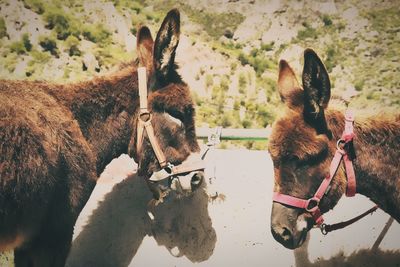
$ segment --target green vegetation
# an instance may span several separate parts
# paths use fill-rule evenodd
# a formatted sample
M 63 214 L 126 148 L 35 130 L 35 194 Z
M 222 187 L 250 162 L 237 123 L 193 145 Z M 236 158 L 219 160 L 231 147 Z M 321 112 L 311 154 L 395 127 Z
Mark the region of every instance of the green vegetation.
M 103 47 L 108 45 L 112 42 L 110 37 L 111 33 L 107 30 L 100 24 L 96 24 L 94 25 L 87 25 L 82 32 L 82 35 L 88 40 L 98 44 Z
M 322 20 L 325 26 L 329 26 L 333 24 L 332 20 L 329 15 L 324 14 L 323 16 L 322 14 Z
M 227 29 L 234 32 L 239 24 L 242 23 L 245 18 L 242 14 L 235 12 L 224 12 L 218 13 L 208 12 L 208 10 L 199 10 L 194 8 L 189 5 L 184 1 L 176 1 L 168 0 L 164 1 L 162 5 L 158 5 L 155 7 L 164 12 L 166 12 L 172 8 L 179 6 L 179 9 L 185 13 L 189 17 L 191 21 L 202 26 L 204 31 L 210 36 L 216 40 L 223 36 Z
M 302 25 L 306 28 L 301 30 L 298 33 L 297 38 L 301 40 L 310 39 L 317 39 L 318 35 L 318 34 L 317 30 L 312 27 L 307 23 L 306 22 Z
M 374 9 L 369 11 L 363 12 L 364 17 L 371 21 L 372 23 L 372 29 L 381 32 L 389 31 L 398 29 L 400 21 L 399 9 L 397 8 L 389 8 L 385 9 Z
M 11 52 L 14 53 L 19 54 L 17 55 L 25 54 L 27 52 L 25 47 L 23 41 L 16 41 L 12 43 L 11 43 L 9 47 Z
M 65 42 L 66 50 L 67 51 L 68 51 L 69 56 L 80 56 L 81 54 L 81 52 L 78 47 L 80 42 L 78 38 L 72 35 L 68 37 Z
M 81 27 L 78 22 L 78 20 L 71 15 L 66 13 L 65 11 L 60 8 L 53 6 L 45 11 L 44 16 L 44 20 L 47 24 L 46 25 L 47 28 L 52 30 L 56 33 L 57 39 L 61 40 L 65 40 L 68 36 L 73 35 L 77 37 L 81 34 Z
M 14 53 L 9 53 L 5 55 L 4 55 L 2 60 L 2 64 L 4 64 L 4 68 L 7 69 L 7 70 L 10 74 L 14 72 L 19 57 L 18 54 Z
M 257 75 L 260 76 L 264 73 L 265 70 L 270 69 L 276 69 L 276 64 L 271 58 L 271 57 L 265 55 L 265 53 L 262 49 L 258 49 L 256 48 L 251 51 L 249 55 L 246 54 L 241 52 L 239 54 L 238 59 L 243 66 L 247 64 L 251 65 L 254 69 L 255 70 Z
M 14 256 L 13 252 L 0 252 L 0 266 L 5 267 L 12 267 L 14 266 L 13 262 L 14 260 Z
M 45 10 L 45 4 L 40 0 L 23 0 L 24 6 L 26 8 L 30 9 L 34 12 L 38 14 L 43 14 Z
M 217 39 L 221 37 L 224 33 L 226 29 L 233 28 L 232 30 L 235 30 L 237 26 L 245 19 L 241 14 L 237 13 L 211 13 L 205 12 L 191 11 L 189 15 L 192 20 L 197 23 L 203 26 L 204 30 L 211 36 Z
M 0 19 L 0 39 L 7 36 L 7 30 L 5 22 L 3 18 L 1 16 Z
M 44 68 L 46 63 L 52 58 L 52 55 L 48 52 L 35 51 L 37 50 L 31 52 L 32 60 L 28 61 L 28 65 L 25 71 L 25 76 L 30 77 L 37 73 L 40 75 Z
M 247 79 L 245 74 L 244 73 L 240 73 L 238 82 L 239 84 L 239 93 L 241 94 L 245 94 L 245 90 L 247 86 Z
M 30 41 L 29 36 L 26 32 L 25 34 L 23 34 L 22 38 L 22 42 L 27 52 L 31 51 L 32 49 L 32 45 Z
M 22 35 L 22 39 L 19 41 L 15 41 L 10 44 L 9 48 L 12 53 L 15 53 L 19 55 L 25 54 L 30 51 L 31 51 L 32 47 L 32 45 L 29 39 L 29 35 L 26 33 Z
M 40 46 L 42 47 L 44 51 L 49 51 L 53 56 L 58 57 L 58 51 L 56 39 L 50 36 L 40 36 L 39 41 Z

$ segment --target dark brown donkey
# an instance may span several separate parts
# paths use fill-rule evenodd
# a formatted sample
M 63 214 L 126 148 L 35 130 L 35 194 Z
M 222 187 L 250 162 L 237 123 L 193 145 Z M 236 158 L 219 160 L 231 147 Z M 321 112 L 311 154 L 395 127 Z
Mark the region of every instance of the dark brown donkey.
M 112 75 L 96 78 L 90 81 L 66 85 L 53 84 L 42 82 L 14 81 L 1 81 L 0 88 L 0 251 L 15 249 L 15 266 L 63 266 L 70 247 L 75 221 L 88 199 L 96 183 L 97 178 L 111 160 L 123 153 L 127 153 L 130 140 L 136 136 L 135 123 L 139 106 L 136 64 L 132 63 Z M 153 115 L 153 124 L 157 139 L 167 159 L 174 164 L 178 164 L 187 158 L 191 153 L 199 150 L 194 130 L 194 110 L 188 86 L 181 79 L 177 73 L 174 60 L 180 32 L 180 16 L 178 10 L 171 10 L 164 19 L 154 44 L 148 27 L 142 27 L 138 30 L 137 47 L 140 63 L 147 67 L 149 80 L 149 107 Z M 140 153 L 136 153 L 135 148 L 130 149 L 135 159 L 141 166 L 139 173 L 147 179 L 153 171 L 159 170 L 159 166 L 146 137 Z M 180 119 L 183 125 L 179 124 L 171 116 Z
M 327 108 L 330 98 L 330 82 L 326 69 L 314 51 L 309 49 L 304 52 L 303 89 L 299 84 L 293 71 L 285 61 L 281 61 L 278 84 L 279 92 L 282 100 L 286 105 L 286 112 L 274 123 L 269 145 L 269 151 L 273 160 L 275 176 L 275 192 L 304 199 L 308 199 L 312 197 L 321 183 L 322 179 L 329 174 L 329 167 L 335 151 L 337 140 L 341 137 L 344 127 L 344 112 Z M 359 118 L 362 114 L 356 113 L 354 129 L 354 147 L 357 158 L 353 160 L 357 184 L 357 192 L 368 197 L 382 209 L 400 222 L 400 165 L 398 161 L 400 157 L 400 115 L 379 115 L 367 118 Z M 302 245 L 307 234 L 314 222 L 310 214 L 303 209 L 295 208 L 274 202 L 272 207 L 271 224 L 271 230 L 275 239 L 287 248 L 293 249 Z M 330 190 L 323 197 L 319 205 L 322 214 L 333 208 L 346 190 L 346 177 L 342 165 L 332 181 Z

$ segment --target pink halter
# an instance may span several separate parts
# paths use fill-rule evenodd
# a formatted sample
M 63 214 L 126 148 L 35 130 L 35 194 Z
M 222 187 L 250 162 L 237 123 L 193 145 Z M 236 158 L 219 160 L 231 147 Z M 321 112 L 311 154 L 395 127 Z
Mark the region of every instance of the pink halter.
M 351 111 L 346 111 L 345 118 L 345 128 L 341 138 L 337 143 L 337 149 L 330 165 L 330 174 L 324 179 L 314 195 L 314 196 L 307 200 L 276 192 L 273 193 L 273 201 L 294 207 L 304 209 L 311 214 L 315 221 L 315 225 L 320 225 L 324 222 L 319 206 L 320 201 L 330 186 L 332 180 L 336 173 L 342 159 L 344 163 L 347 179 L 347 185 L 346 196 L 351 197 L 355 195 L 356 191 L 356 183 L 355 174 L 352 162 L 346 150 L 343 149 L 344 145 L 351 142 L 355 136 L 353 127 L 354 117 Z

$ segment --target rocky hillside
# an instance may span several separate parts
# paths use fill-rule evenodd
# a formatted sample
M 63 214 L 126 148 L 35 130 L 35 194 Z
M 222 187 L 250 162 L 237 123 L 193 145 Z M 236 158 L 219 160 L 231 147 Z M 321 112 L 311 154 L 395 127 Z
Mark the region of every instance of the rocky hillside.
M 322 57 L 330 73 L 333 85 L 333 97 L 346 101 L 351 100 L 351 106 L 363 109 L 376 110 L 380 109 L 397 110 L 400 106 L 400 43 L 400 6 L 398 1 L 306 1 L 270 0 L 266 1 L 244 0 L 161 1 L 149 0 L 145 1 L 123 0 L 106 1 L 100 0 L 81 1 L 73 0 L 0 0 L 0 23 L 0 77 L 4 78 L 36 80 L 40 79 L 62 82 L 76 81 L 107 73 L 118 67 L 120 63 L 130 61 L 135 58 L 135 37 L 137 24 L 149 25 L 154 35 L 166 12 L 173 7 L 179 8 L 182 14 L 182 35 L 177 57 L 182 75 L 191 87 L 197 104 L 198 124 L 213 126 L 256 128 L 265 127 L 273 121 L 279 101 L 275 86 L 277 75 L 277 64 L 280 57 L 288 60 L 299 74 L 301 70 L 302 51 L 307 47 L 313 47 Z

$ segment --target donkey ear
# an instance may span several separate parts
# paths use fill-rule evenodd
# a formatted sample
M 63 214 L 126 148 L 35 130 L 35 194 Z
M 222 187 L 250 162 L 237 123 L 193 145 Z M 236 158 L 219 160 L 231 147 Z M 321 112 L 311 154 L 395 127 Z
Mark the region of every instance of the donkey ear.
M 300 86 L 297 80 L 294 72 L 287 62 L 284 60 L 279 61 L 279 72 L 278 85 L 278 89 L 282 102 L 286 103 L 288 107 L 294 110 L 298 110 L 302 107 L 303 103 L 303 91 Z
M 153 44 L 154 44 L 149 28 L 145 26 L 142 26 L 138 29 L 137 34 L 137 49 L 138 57 L 140 64 L 148 69 L 148 70 L 152 68 L 153 62 Z
M 324 115 L 324 111 L 327 107 L 330 99 L 331 91 L 329 76 L 322 62 L 316 53 L 311 49 L 306 49 L 304 53 L 304 65 L 302 79 L 304 91 L 304 119 L 316 128 L 318 133 L 329 132 L 326 123 Z
M 156 72 L 156 74 L 164 78 L 166 78 L 174 66 L 175 53 L 179 42 L 180 30 L 180 14 L 177 9 L 173 9 L 169 11 L 164 20 L 157 35 L 154 48 L 154 65 Z

